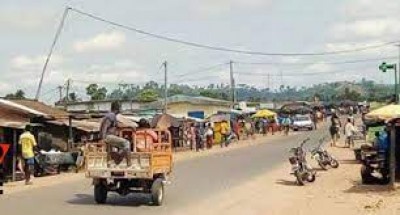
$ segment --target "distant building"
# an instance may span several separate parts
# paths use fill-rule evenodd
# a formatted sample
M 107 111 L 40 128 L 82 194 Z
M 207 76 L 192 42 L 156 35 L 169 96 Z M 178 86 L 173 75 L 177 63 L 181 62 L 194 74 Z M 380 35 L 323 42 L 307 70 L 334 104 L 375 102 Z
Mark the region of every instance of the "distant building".
M 207 117 L 213 114 L 215 114 L 219 111 L 229 111 L 231 108 L 231 104 L 229 101 L 221 100 L 205 97 L 197 96 L 175 95 L 167 99 L 168 105 L 167 113 L 177 117 L 189 117 L 202 118 Z M 158 100 L 160 101 L 153 102 L 146 105 L 142 105 L 142 110 L 149 109 L 163 109 L 164 105 L 164 100 Z
M 66 111 L 70 113 L 104 113 L 110 111 L 111 107 L 111 103 L 116 100 L 97 100 L 93 101 L 87 101 L 73 102 L 69 102 L 66 104 L 62 104 L 56 105 L 61 108 L 65 108 L 66 106 Z M 121 102 L 120 100 L 121 106 L 121 111 L 124 112 L 135 112 L 140 110 L 143 103 L 139 102 L 136 100 L 122 100 Z

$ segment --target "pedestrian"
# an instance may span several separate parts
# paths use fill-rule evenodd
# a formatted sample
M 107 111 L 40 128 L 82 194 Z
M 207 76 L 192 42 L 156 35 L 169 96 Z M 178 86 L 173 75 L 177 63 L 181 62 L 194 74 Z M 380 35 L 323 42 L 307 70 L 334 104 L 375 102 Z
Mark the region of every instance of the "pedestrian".
M 195 138 L 196 146 L 196 152 L 199 152 L 201 148 L 203 151 L 204 149 L 202 141 L 203 142 L 202 140 L 203 134 L 200 124 L 200 123 L 196 123 L 194 127 L 195 129 L 195 134 L 196 140 Z
M 120 104 L 117 100 L 111 103 L 111 111 L 104 116 L 101 122 L 100 127 L 100 137 L 106 144 L 119 149 L 118 158 L 114 159 L 117 166 L 125 157 L 127 164 L 127 166 L 131 166 L 131 162 L 130 143 L 128 140 L 123 138 L 119 136 L 118 127 L 117 115 L 120 111 Z
M 285 115 L 282 121 L 282 123 L 284 130 L 284 135 L 287 136 L 289 135 L 289 133 L 291 121 L 288 115 Z
M 265 116 L 262 120 L 262 132 L 265 137 L 268 133 L 268 130 L 269 122 L 267 118 Z
M 196 130 L 195 125 L 196 124 L 192 123 L 190 125 L 190 134 L 191 140 L 190 138 L 191 146 L 191 150 L 196 150 L 197 152 L 196 141 Z
M 24 133 L 21 134 L 19 138 L 19 144 L 21 145 L 22 153 L 22 157 L 24 160 L 24 167 L 25 181 L 25 185 L 32 185 L 31 176 L 34 170 L 34 162 L 35 164 L 34 155 L 34 150 L 37 145 L 34 135 L 31 132 L 31 127 L 28 123 L 25 127 Z
M 315 131 L 317 129 L 318 117 L 316 111 L 310 113 L 310 117 L 313 123 Z
M 240 129 L 239 120 L 235 121 L 232 121 L 233 129 L 233 131 L 235 135 L 236 136 L 238 141 L 240 140 Z
M 212 129 L 211 123 L 207 123 L 206 128 L 206 141 L 207 145 L 206 143 L 208 149 L 211 149 L 213 144 L 214 134 L 213 127 Z
M 346 138 L 345 145 L 346 147 L 348 144 L 349 149 L 351 146 L 354 147 L 354 135 L 356 131 L 356 130 L 353 124 L 352 119 L 348 118 L 345 127 L 345 134 Z
M 339 118 L 335 112 L 332 114 L 331 121 L 331 125 L 329 129 L 330 131 L 332 141 L 331 142 L 331 146 L 336 146 L 337 141 L 340 137 L 339 131 L 341 126 L 341 123 Z
M 267 129 L 268 131 L 271 130 L 271 133 L 273 136 L 277 127 L 277 121 L 276 116 L 273 116 L 269 122 L 269 125 Z
M 228 124 L 226 120 L 223 120 L 220 126 L 221 126 L 221 142 L 220 144 L 221 148 L 228 145 L 227 144 L 227 143 L 229 132 Z

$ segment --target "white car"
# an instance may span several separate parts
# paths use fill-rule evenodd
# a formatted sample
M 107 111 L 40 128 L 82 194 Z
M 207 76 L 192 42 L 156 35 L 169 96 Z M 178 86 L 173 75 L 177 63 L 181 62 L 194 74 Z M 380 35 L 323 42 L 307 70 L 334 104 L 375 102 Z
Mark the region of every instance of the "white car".
M 313 130 L 314 126 L 314 125 L 310 117 L 311 116 L 305 115 L 296 115 L 293 120 L 293 124 L 292 127 L 294 131 L 297 131 L 301 129 Z

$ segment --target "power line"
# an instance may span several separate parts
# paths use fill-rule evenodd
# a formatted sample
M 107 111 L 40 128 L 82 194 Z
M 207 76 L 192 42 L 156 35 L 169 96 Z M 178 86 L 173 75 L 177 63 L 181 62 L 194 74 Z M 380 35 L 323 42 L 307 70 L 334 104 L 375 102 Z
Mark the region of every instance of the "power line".
M 396 56 L 387 56 L 389 57 L 378 58 L 374 58 L 355 60 L 342 61 L 324 62 L 312 62 L 298 63 L 292 62 L 294 63 L 276 62 L 248 62 L 238 61 L 234 61 L 235 64 L 252 65 L 310 65 L 327 64 L 331 65 L 344 64 L 352 64 L 366 62 L 370 62 L 384 60 L 393 60 L 399 58 Z
M 334 70 L 336 71 L 324 72 L 317 72 L 299 73 L 283 73 L 278 75 L 278 74 L 273 75 L 261 73 L 247 72 L 238 72 L 238 74 L 254 75 L 259 76 L 270 76 L 279 77 L 283 76 L 288 77 L 305 76 L 322 75 L 320 74 L 327 75 L 342 73 L 346 73 L 350 71 L 344 70 Z
M 93 19 L 99 21 L 131 31 L 151 37 L 166 41 L 172 42 L 194 47 L 212 50 L 217 51 L 229 52 L 241 54 L 252 55 L 275 56 L 307 56 L 330 55 L 343 54 L 345 53 L 358 52 L 371 49 L 376 49 L 382 47 L 399 43 L 399 41 L 395 41 L 387 42 L 377 45 L 372 45 L 359 48 L 344 50 L 325 52 L 303 53 L 270 53 L 257 51 L 241 50 L 224 47 L 210 45 L 197 43 L 165 36 L 153 33 L 136 28 L 109 20 L 93 14 L 89 13 L 70 7 L 69 10 L 88 17 Z
M 174 75 L 179 77 L 177 78 L 187 77 L 185 76 L 197 74 L 202 72 L 211 71 L 216 69 L 222 66 L 230 64 L 228 63 L 220 63 L 222 64 L 218 64 L 208 67 L 206 67 L 198 69 L 182 74 L 178 74 Z

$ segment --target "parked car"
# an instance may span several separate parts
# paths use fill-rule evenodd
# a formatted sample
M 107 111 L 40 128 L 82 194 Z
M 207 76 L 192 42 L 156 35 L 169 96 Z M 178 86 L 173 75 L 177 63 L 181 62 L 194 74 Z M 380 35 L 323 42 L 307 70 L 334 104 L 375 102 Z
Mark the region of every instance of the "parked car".
M 297 131 L 301 129 L 313 130 L 313 123 L 310 117 L 311 116 L 305 115 L 296 115 L 293 120 L 293 125 L 292 127 L 294 131 Z

